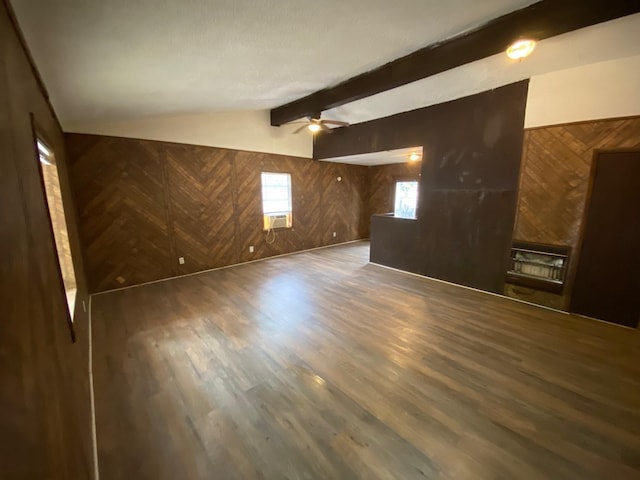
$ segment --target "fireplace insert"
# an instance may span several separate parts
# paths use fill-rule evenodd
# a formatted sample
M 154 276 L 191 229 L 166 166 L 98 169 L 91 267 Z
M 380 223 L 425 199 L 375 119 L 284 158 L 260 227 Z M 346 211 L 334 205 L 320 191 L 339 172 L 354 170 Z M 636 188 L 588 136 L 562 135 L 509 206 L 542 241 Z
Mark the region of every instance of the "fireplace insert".
M 506 278 L 508 283 L 551 292 L 561 294 L 564 289 L 569 258 L 571 248 L 567 246 L 552 245 L 520 241 L 514 241 L 511 251 L 510 263 Z

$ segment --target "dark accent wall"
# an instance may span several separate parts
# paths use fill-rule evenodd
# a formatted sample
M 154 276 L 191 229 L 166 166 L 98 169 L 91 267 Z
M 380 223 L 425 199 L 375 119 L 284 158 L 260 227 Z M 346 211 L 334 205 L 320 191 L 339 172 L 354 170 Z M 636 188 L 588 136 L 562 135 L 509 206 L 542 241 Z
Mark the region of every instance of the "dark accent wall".
M 0 161 L 0 247 L 4 255 L 0 270 L 0 304 L 2 308 L 0 329 L 0 477 L 10 479 L 86 479 L 91 477 L 91 430 L 88 372 L 87 318 L 81 305 L 87 298 L 73 210 L 66 166 L 64 138 L 13 22 L 7 3 L 3 2 L 0 10 Z M 32 132 L 31 113 L 40 131 L 54 150 L 59 169 L 62 199 L 65 205 L 79 294 L 74 326 L 77 340 L 73 345 L 67 320 L 65 299 L 56 262 L 56 254 Z
M 367 168 L 286 156 L 180 144 L 90 135 L 67 134 L 67 141 L 72 167 L 73 188 L 78 202 L 80 231 L 82 236 L 89 287 L 92 292 L 96 292 L 268 257 L 367 237 Z M 260 175 L 262 171 L 292 173 L 293 228 L 277 230 L 274 243 L 266 243 L 263 229 Z M 178 263 L 178 257 L 185 257 L 184 266 Z
M 433 277 L 502 294 L 514 222 L 522 144 L 524 118 L 528 81 L 523 81 L 490 91 L 461 99 L 356 125 L 317 138 L 314 148 L 314 158 L 325 158 L 423 145 L 424 150 L 421 174 L 418 220 L 404 220 L 387 217 L 373 217 L 371 225 L 371 259 L 375 262 Z
M 576 271 L 580 245 L 583 231 L 583 221 L 589 186 L 591 170 L 595 151 L 628 148 L 640 148 L 640 117 L 626 118 L 583 122 L 536 128 L 525 131 L 517 214 L 514 232 L 514 239 L 532 242 L 571 246 L 572 250 L 564 293 L 560 295 L 507 284 L 504 292 L 509 296 L 555 308 L 568 310 L 571 291 Z

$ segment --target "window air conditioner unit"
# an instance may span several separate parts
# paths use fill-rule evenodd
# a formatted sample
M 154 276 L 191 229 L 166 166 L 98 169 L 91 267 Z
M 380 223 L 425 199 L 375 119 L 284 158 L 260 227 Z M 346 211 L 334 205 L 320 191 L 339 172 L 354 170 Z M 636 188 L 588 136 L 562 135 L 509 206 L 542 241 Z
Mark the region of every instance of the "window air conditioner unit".
M 269 214 L 268 217 L 268 230 L 279 228 L 287 228 L 287 214 Z

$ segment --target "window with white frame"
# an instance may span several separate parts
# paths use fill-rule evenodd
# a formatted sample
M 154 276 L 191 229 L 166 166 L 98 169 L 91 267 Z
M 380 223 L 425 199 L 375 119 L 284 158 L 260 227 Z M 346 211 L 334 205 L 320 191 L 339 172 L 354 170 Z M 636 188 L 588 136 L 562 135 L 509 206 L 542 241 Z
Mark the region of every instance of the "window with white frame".
M 262 190 L 263 218 L 265 230 L 270 230 L 274 228 L 290 228 L 292 225 L 292 206 L 291 183 L 291 175 L 287 173 L 276 173 L 262 172 L 261 176 Z
M 396 217 L 411 219 L 417 219 L 418 187 L 418 180 L 412 179 L 406 179 L 404 180 L 397 180 L 395 184 L 394 215 Z

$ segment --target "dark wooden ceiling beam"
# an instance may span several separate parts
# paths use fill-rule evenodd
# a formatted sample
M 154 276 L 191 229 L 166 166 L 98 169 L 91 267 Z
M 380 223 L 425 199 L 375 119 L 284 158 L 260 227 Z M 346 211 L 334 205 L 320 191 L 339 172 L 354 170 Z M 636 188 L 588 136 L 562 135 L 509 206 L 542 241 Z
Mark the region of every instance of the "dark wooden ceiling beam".
M 498 18 L 470 32 L 424 48 L 370 71 L 347 80 L 333 87 L 325 89 L 271 110 L 271 124 L 276 126 L 351 102 L 419 80 L 504 51 L 511 43 L 519 38 L 530 38 L 541 40 L 614 19 L 640 12 L 640 0 L 543 0 L 530 6 Z

